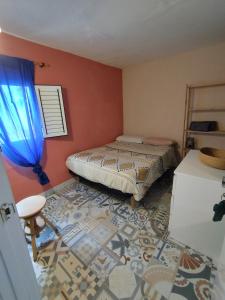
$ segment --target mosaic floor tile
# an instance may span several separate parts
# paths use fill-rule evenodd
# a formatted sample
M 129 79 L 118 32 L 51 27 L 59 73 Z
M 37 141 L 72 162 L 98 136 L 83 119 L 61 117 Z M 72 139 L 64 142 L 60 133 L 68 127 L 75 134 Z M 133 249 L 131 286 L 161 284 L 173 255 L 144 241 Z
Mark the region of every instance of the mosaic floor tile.
M 176 272 L 175 274 L 174 270 L 161 263 L 157 260 L 156 259 L 152 259 L 149 264 L 148 268 L 145 272 L 143 276 L 143 279 L 153 288 L 159 291 L 165 298 L 169 298 L 173 285 L 175 278 Z
M 149 235 L 160 238 L 164 238 L 164 237 L 166 233 L 167 232 L 162 233 L 164 234 L 159 236 L 157 232 L 155 230 L 152 225 L 152 223 L 150 219 L 148 219 L 143 228 L 142 229 L 142 230 L 146 230 L 149 234 Z
M 53 194 L 47 197 L 47 205 L 45 205 L 45 206 L 42 210 L 42 212 L 46 212 L 47 215 L 48 212 L 52 212 L 53 210 L 57 210 L 57 208 L 61 208 L 60 207 L 65 205 L 67 203 L 66 199 L 62 198 L 58 195 L 57 194 Z M 52 217 L 54 217 L 53 215 Z
M 160 241 L 159 239 L 154 236 L 151 236 L 147 230 L 140 230 L 138 233 L 137 240 L 135 241 L 136 245 L 137 243 L 141 249 L 150 257 L 152 257 L 158 244 Z
M 99 207 L 92 204 L 94 203 L 91 203 L 91 204 L 87 206 L 87 216 L 90 216 L 96 220 L 98 220 L 102 215 L 102 218 L 104 214 L 105 218 L 104 216 L 105 219 L 107 214 L 108 216 L 110 213 L 108 209 L 103 207 Z M 83 210 L 83 206 L 81 209 Z
M 121 229 L 124 225 L 125 224 L 127 223 L 125 219 L 121 217 L 117 216 L 119 215 L 113 214 L 112 217 L 111 221 L 113 225 L 114 225 L 119 229 Z
M 88 208 L 76 209 L 72 204 L 72 207 L 69 205 L 68 209 L 70 210 L 70 216 L 65 218 L 64 216 L 62 217 L 63 221 L 61 222 L 60 223 L 60 229 L 59 231 L 61 235 L 65 234 L 65 232 L 68 232 L 72 227 L 77 226 L 77 224 L 81 225 L 82 224 L 87 226 L 88 224 L 88 222 L 83 224 L 83 221 L 87 219 L 87 220 L 89 219 Z
M 88 266 L 91 261 L 101 248 L 100 244 L 90 235 L 89 234 L 85 234 L 82 238 L 75 243 L 71 248 L 71 250 L 82 262 Z
M 57 264 L 55 266 L 55 274 L 57 278 L 60 283 L 68 282 L 72 282 L 76 276 L 80 271 L 81 268 L 84 268 L 84 264 L 70 251 L 69 251 L 63 256 L 59 257 Z
M 90 234 L 102 245 L 106 243 L 114 236 L 115 232 L 116 232 L 114 228 L 110 228 L 110 227 L 103 223 L 100 223 L 92 230 Z
M 144 228 L 148 221 L 148 217 L 144 214 L 137 212 L 139 211 L 133 210 L 129 217 L 127 219 L 128 222 L 136 226 L 137 228 L 142 229 Z
M 150 221 L 151 225 L 152 230 L 153 229 L 157 236 L 163 238 L 168 227 L 169 221 L 169 214 L 168 210 L 162 209 L 157 209 L 157 210 L 154 215 Z
M 85 233 L 86 235 L 86 231 L 81 229 L 83 228 L 78 224 L 78 225 L 70 230 L 64 234 L 62 238 L 64 242 L 68 247 L 72 247 Z
M 55 194 L 53 194 L 47 198 L 47 203 L 45 206 L 42 210 L 43 215 L 51 221 L 56 227 L 60 229 L 61 228 L 60 225 L 61 224 L 64 222 L 64 212 L 67 216 L 68 212 L 68 210 L 67 206 L 68 202 L 66 199 L 62 198 Z
M 37 245 L 44 245 L 39 251 L 38 261 L 33 263 L 35 272 L 42 290 L 42 300 L 90 300 L 94 299 L 103 300 L 159 300 L 210 299 L 214 282 L 216 269 L 211 259 L 196 251 L 170 238 L 167 231 L 171 195 L 166 192 L 169 188 L 159 187 L 164 193 L 155 190 L 156 199 L 152 199 L 150 193 L 146 195 L 145 202 L 147 209 L 141 205 L 135 210 L 129 206 L 129 196 L 121 194 L 93 184 L 74 182 L 64 186 L 48 197 L 44 212 L 45 217 L 51 221 L 58 229 L 61 236 L 60 238 L 53 236 L 51 230 L 46 230 L 41 233 Z M 31 246 L 27 247 L 31 252 Z
M 148 211 L 147 211 L 142 207 L 141 206 L 135 211 L 137 214 L 137 222 L 140 228 L 142 228 L 143 225 L 146 224 L 147 220 L 148 222 L 149 215 Z
M 96 300 L 114 300 L 119 299 L 117 298 L 112 295 L 111 295 L 110 291 L 108 291 L 105 289 L 101 290 L 101 292 L 96 296 Z
M 202 258 L 202 257 L 195 253 L 196 254 L 190 254 L 190 252 L 185 250 L 181 257 L 178 271 L 182 276 L 190 281 L 197 279 L 204 279 L 209 281 L 211 277 L 211 268 L 206 264 Z
M 118 260 L 117 260 L 107 251 L 103 249 L 97 254 L 97 255 L 94 259 L 90 265 L 90 269 L 100 278 L 103 283 L 108 276 L 113 269 L 118 263 Z
M 113 270 L 109 276 L 105 285 L 111 293 L 117 299 L 135 299 L 135 296 L 140 288 L 143 281 L 134 273 L 130 272 L 130 268 L 128 266 L 124 265 L 117 265 Z
M 61 295 L 62 286 L 58 280 L 55 274 L 55 270 L 52 266 L 51 268 L 49 268 L 38 278 L 38 282 L 42 289 L 41 290 L 41 295 L 42 299 L 49 300 L 62 299 L 62 293 Z
M 140 247 L 140 242 L 138 240 L 130 241 L 128 246 L 125 250 L 125 254 L 121 257 L 120 262 L 129 266 L 131 272 L 135 272 L 138 276 L 143 277 L 143 275 L 148 268 L 150 263 L 156 246 L 154 243 L 150 244 L 148 242 L 148 247 Z
M 96 213 L 94 217 L 92 216 L 96 220 L 100 223 L 105 222 L 109 225 L 113 227 L 116 231 L 116 227 L 112 224 L 111 219 L 112 221 L 112 216 L 109 210 L 107 209 L 103 209 L 99 210 L 98 208 L 98 213 Z
M 104 202 L 108 199 L 109 199 L 110 196 L 107 194 L 101 194 L 101 193 L 94 199 L 94 203 L 97 204 L 98 207 L 104 206 Z
M 68 191 L 63 193 L 63 194 L 61 195 L 70 201 L 75 205 L 79 207 L 80 206 L 84 204 L 88 201 L 87 198 L 82 195 L 78 193 L 74 190 L 68 190 Z
M 133 215 L 133 211 L 134 211 L 129 204 L 126 204 L 118 206 L 115 212 L 120 216 L 126 220 L 128 220 L 128 218 L 129 218 Z
M 66 198 L 67 197 L 70 199 L 68 200 L 73 200 L 73 196 L 76 200 L 77 197 L 83 196 L 83 193 L 88 191 L 88 186 L 81 184 L 75 180 L 74 182 L 70 183 L 69 183 L 64 187 L 59 190 L 57 190 L 57 194 L 58 194 Z
M 141 287 L 141 288 L 138 292 L 135 298 L 135 299 L 140 300 L 167 300 L 160 292 L 155 289 L 150 287 L 150 286 L 145 283 L 145 285 Z
M 58 235 L 56 233 L 52 228 L 47 225 L 41 232 L 41 236 L 40 234 L 38 238 L 36 238 L 36 244 L 39 249 L 44 249 L 50 244 L 54 241 L 58 239 Z M 26 236 L 26 239 L 28 243 L 28 247 L 30 248 L 31 251 L 31 236 Z
M 68 247 L 61 238 L 55 241 L 54 241 L 44 249 L 43 250 L 39 252 L 37 260 L 39 265 L 41 265 L 44 267 L 48 267 L 57 262 L 58 258 L 61 256 L 66 254 L 66 253 L 69 249 Z
M 128 248 L 129 244 L 129 243 L 128 239 L 121 234 L 120 233 L 116 233 L 113 237 L 108 243 L 106 246 L 109 249 L 114 253 L 117 255 L 118 259 L 119 259 L 123 256 L 124 256 L 126 252 L 126 248 Z
M 120 231 L 123 235 L 127 237 L 128 240 L 135 239 L 138 233 L 138 229 L 131 224 L 127 223 L 120 229 Z
M 130 286 L 125 284 L 123 289 L 123 293 L 120 295 L 117 291 L 111 290 L 110 291 L 109 284 L 109 280 L 104 286 L 103 284 L 103 288 L 99 294 L 96 299 L 99 300 L 120 300 L 118 299 L 125 300 L 168 300 L 160 294 L 160 292 L 150 287 L 147 283 L 142 280 L 137 276 L 135 276 L 135 280 L 134 287 L 132 284 L 130 288 Z M 125 298 L 122 296 L 126 296 Z M 114 291 L 115 293 L 112 292 Z
M 202 261 L 203 263 L 207 264 L 210 268 L 214 267 L 213 260 L 209 257 L 206 255 L 202 254 L 202 253 L 187 246 L 185 247 L 188 252 L 192 257 L 196 257 L 196 259 L 198 259 Z
M 136 208 L 137 213 L 141 216 L 149 217 L 150 215 L 150 211 L 145 209 L 141 204 L 138 208 Z
M 185 278 L 178 272 L 176 276 L 175 284 L 174 285 L 169 299 L 172 300 L 177 300 L 184 299 L 190 300 L 188 299 L 195 300 L 206 300 L 211 299 L 211 286 L 208 280 L 202 279 L 197 279 L 194 283 Z
M 154 258 L 158 260 L 162 263 L 169 267 L 175 271 L 178 269 L 180 258 L 182 254 L 182 250 L 178 248 L 172 243 L 171 243 L 168 241 L 159 241 L 159 242 L 154 253 Z
M 225 267 L 223 266 L 219 266 L 215 277 L 211 282 L 213 286 L 213 290 L 211 291 L 212 299 L 212 300 L 223 299 L 223 298 L 225 294 Z
M 135 273 L 136 274 L 140 277 L 142 278 L 143 275 L 146 270 L 148 269 L 149 265 L 149 257 L 143 252 L 140 249 L 137 245 L 132 242 L 131 242 L 127 248 L 125 248 L 125 254 L 120 258 L 120 262 L 125 265 L 129 268 L 131 273 Z
M 101 285 L 99 280 L 97 276 L 88 268 L 80 268 L 76 275 L 71 282 L 65 282 L 62 287 L 62 293 L 65 298 L 65 299 L 78 300 L 86 300 L 93 299 Z
M 107 208 L 112 212 L 114 212 L 120 205 L 121 207 L 121 200 L 113 197 L 110 197 L 106 199 L 106 202 L 105 200 L 102 204 L 101 202 L 101 207 L 103 207 Z
M 79 223 L 79 224 L 84 231 L 88 232 L 94 229 L 100 222 L 100 220 L 94 218 L 89 216 L 87 216 L 84 220 Z

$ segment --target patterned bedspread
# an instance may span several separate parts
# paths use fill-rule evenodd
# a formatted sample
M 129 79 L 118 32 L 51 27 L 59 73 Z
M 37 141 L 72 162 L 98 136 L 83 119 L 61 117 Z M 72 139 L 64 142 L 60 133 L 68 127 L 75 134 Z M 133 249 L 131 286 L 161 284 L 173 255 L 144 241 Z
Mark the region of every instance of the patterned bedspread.
M 175 157 L 173 147 L 163 146 L 156 146 L 140 144 L 119 142 L 115 142 L 101 147 L 87 150 L 69 156 L 66 162 L 67 167 L 75 173 L 88 179 L 122 191 L 122 192 L 131 193 L 137 201 L 141 200 L 147 190 L 155 180 L 161 176 L 167 169 L 175 165 Z

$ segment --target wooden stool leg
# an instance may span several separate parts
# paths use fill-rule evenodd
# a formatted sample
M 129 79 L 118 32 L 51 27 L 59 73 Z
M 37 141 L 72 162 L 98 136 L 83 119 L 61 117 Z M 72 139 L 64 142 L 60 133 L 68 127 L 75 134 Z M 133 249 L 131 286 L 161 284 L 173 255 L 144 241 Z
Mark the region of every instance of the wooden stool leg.
M 45 223 L 49 225 L 50 228 L 54 231 L 57 236 L 61 236 L 60 235 L 58 231 L 54 225 L 41 213 L 40 212 L 40 216 L 44 219 Z
M 37 253 L 38 253 L 36 245 L 36 237 L 35 222 L 35 217 L 32 217 L 30 220 L 30 224 L 31 236 L 31 240 L 33 255 L 33 260 L 36 261 L 37 259 Z
M 134 209 L 138 207 L 138 201 L 135 200 L 134 196 L 132 196 L 130 202 L 131 200 L 131 207 Z

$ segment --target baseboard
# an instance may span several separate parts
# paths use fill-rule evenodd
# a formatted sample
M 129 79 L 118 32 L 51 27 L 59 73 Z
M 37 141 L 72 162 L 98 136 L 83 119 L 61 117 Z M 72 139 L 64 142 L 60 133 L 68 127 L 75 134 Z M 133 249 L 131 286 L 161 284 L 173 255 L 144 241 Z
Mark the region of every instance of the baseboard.
M 40 194 L 46 197 L 48 197 L 55 193 L 59 190 L 62 189 L 69 184 L 71 184 L 77 180 L 74 178 L 70 178 L 72 179 L 69 179 L 61 183 L 46 191 Z

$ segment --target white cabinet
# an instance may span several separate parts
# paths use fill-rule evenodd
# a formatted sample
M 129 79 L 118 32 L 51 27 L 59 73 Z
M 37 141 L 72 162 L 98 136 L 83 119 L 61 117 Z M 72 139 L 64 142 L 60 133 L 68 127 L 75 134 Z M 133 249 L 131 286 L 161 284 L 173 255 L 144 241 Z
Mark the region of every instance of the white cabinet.
M 225 263 L 225 238 L 225 215 L 221 222 L 213 222 L 212 219 L 214 214 L 213 210 L 213 206 L 217 203 L 221 201 L 221 195 L 225 193 L 225 189 L 222 185 L 222 179 L 225 175 L 224 171 L 215 169 L 204 165 L 199 159 L 199 150 L 191 150 L 177 168 L 174 173 L 174 178 L 171 205 L 169 228 L 170 234 L 173 238 L 196 249 L 218 261 Z

